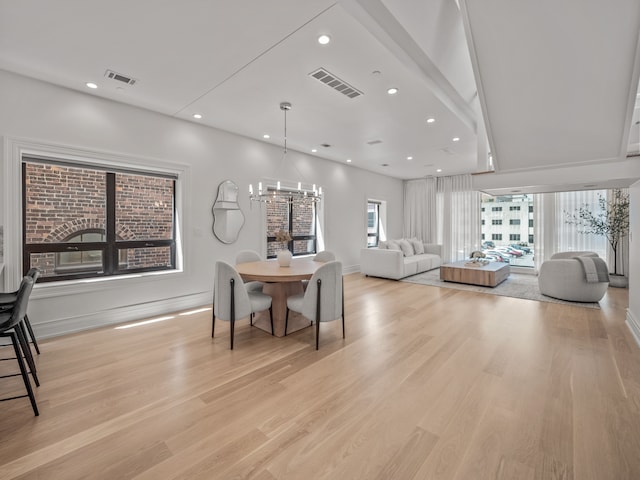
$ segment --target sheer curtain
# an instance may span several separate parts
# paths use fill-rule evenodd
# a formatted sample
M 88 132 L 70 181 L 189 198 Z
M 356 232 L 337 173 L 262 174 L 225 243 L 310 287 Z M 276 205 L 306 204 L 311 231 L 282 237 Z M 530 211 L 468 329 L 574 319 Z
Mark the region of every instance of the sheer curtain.
M 471 175 L 457 175 L 459 176 L 442 177 L 405 181 L 404 198 L 404 235 L 410 237 L 414 236 L 427 242 L 438 243 L 443 246 L 443 261 L 447 262 L 466 259 L 473 250 L 478 250 L 481 236 L 480 217 L 480 194 L 473 189 Z
M 406 238 L 417 238 L 429 243 L 435 243 L 437 239 L 436 232 L 437 225 L 436 220 L 436 179 L 432 177 L 428 178 L 405 181 L 404 186 L 404 212 L 403 233 Z
M 606 237 L 580 233 L 581 227 L 567 222 L 569 214 L 576 212 L 581 207 L 587 207 L 595 212 L 600 210 L 598 199 L 598 194 L 606 196 L 607 190 L 592 190 L 588 191 L 561 192 L 540 194 L 536 194 L 534 198 L 534 233 L 535 265 L 538 271 L 542 262 L 550 258 L 554 253 L 566 251 L 593 251 L 609 263 L 609 249 Z

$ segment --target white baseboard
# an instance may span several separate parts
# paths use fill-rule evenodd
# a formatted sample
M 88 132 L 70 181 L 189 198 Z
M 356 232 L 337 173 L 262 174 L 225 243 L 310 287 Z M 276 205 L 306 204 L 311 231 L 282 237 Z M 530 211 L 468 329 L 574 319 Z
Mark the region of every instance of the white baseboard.
M 344 266 L 343 264 L 343 274 L 348 274 L 360 272 L 360 265 Z
M 628 327 L 635 339 L 640 348 L 640 322 L 633 314 L 628 308 L 627 310 L 626 323 Z
M 68 318 L 58 319 L 47 322 L 35 323 L 31 318 L 36 338 L 46 338 L 58 336 L 115 324 L 144 319 L 154 316 L 210 304 L 212 300 L 211 292 L 201 292 L 189 295 L 111 309 Z

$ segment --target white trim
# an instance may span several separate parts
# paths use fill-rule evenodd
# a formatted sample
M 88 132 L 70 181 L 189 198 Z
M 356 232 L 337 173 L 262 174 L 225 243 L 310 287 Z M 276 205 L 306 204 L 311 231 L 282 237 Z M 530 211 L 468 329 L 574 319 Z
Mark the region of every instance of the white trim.
M 22 245 L 22 171 L 21 167 L 22 157 L 30 155 L 62 159 L 70 162 L 115 167 L 124 169 L 133 167 L 140 172 L 144 171 L 169 174 L 177 176 L 175 196 L 176 248 L 176 270 L 162 272 L 166 274 L 181 274 L 185 264 L 185 254 L 183 244 L 184 233 L 187 226 L 187 213 L 189 209 L 187 203 L 190 180 L 190 169 L 189 165 L 119 153 L 103 151 L 16 137 L 4 137 L 4 155 L 2 183 L 4 212 L 4 258 L 5 264 L 4 291 L 16 291 L 20 282 L 23 250 Z M 42 298 L 91 291 L 97 288 L 85 279 L 38 285 L 34 292 L 34 298 Z M 134 274 L 113 276 L 108 279 L 112 286 L 121 285 L 129 279 L 143 277 L 147 280 L 151 271 L 142 275 Z M 106 287 L 109 283 L 101 283 L 100 288 Z M 53 293 L 35 293 L 46 291 Z
M 634 338 L 640 348 L 640 322 L 633 314 L 630 309 L 627 309 L 626 323 Z
M 159 315 L 166 315 L 167 313 L 211 304 L 212 292 L 199 292 L 199 293 L 140 304 L 93 312 L 73 317 L 58 319 L 36 323 L 32 322 L 35 334 L 39 338 L 48 338 L 77 332 L 141 319 Z

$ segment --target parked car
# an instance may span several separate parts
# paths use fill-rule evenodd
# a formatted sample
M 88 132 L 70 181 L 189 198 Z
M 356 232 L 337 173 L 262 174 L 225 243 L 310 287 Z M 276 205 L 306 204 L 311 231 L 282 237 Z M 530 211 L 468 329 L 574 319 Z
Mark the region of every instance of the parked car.
M 503 247 L 498 247 L 497 249 L 498 251 L 502 251 L 513 256 L 520 257 L 525 253 L 522 251 L 509 246 L 505 246 Z
M 484 249 L 488 249 L 495 248 L 495 246 L 494 242 L 490 241 L 483 241 L 481 245 L 482 248 Z
M 525 246 L 518 244 L 511 244 L 509 246 L 515 249 L 520 250 L 527 254 L 531 253 L 531 249 L 527 246 Z
M 491 262 L 510 263 L 510 262 L 503 257 L 490 254 L 486 254 L 485 259 Z
M 510 263 L 509 256 L 506 254 L 497 250 L 485 250 L 483 253 L 486 255 L 500 259 L 498 260 L 494 260 L 496 261 L 500 261 L 506 263 Z

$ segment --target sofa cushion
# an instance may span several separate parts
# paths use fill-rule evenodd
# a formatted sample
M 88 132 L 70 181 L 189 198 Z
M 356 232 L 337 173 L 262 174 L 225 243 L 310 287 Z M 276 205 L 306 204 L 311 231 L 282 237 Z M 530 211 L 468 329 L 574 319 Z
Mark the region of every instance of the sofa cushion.
M 418 255 L 425 253 L 424 248 L 423 242 L 417 239 L 417 238 L 413 238 L 409 240 L 413 248 L 415 254 Z
M 402 251 L 400 246 L 397 241 L 393 240 L 389 240 L 387 243 L 389 251 L 390 250 Z
M 378 246 L 379 249 L 388 249 L 388 242 L 386 241 L 379 241 Z
M 400 239 L 397 241 L 405 257 L 410 257 L 414 255 L 414 251 L 413 247 L 410 242 L 406 239 Z

